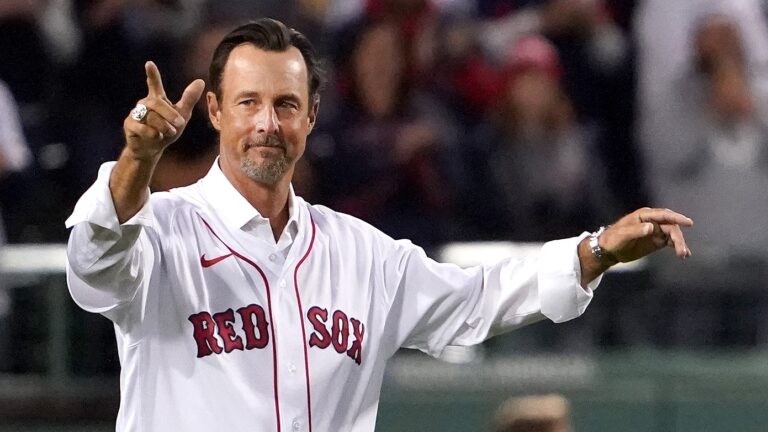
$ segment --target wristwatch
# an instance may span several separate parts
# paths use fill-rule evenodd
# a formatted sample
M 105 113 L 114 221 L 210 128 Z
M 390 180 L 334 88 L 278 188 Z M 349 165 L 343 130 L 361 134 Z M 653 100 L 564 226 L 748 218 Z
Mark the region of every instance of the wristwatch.
M 597 231 L 590 234 L 588 244 L 593 254 L 601 264 L 609 267 L 616 264 L 620 261 L 609 252 L 603 249 L 599 244 L 599 237 L 604 233 L 607 228 L 606 226 L 601 226 Z

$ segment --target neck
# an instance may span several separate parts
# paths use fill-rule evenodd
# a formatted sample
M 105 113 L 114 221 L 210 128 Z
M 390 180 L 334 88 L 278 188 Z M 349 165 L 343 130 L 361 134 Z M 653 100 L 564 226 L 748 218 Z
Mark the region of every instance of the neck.
M 275 241 L 277 242 L 287 223 L 289 218 L 288 201 L 291 173 L 288 173 L 274 185 L 260 183 L 253 180 L 240 173 L 234 173 L 230 172 L 221 164 L 222 171 L 227 178 L 239 193 L 265 218 L 269 219 Z

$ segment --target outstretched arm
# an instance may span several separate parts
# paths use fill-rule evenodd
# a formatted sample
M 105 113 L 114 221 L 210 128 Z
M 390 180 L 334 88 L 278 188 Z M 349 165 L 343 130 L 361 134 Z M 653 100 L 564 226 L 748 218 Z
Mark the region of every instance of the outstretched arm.
M 148 90 L 148 96 L 138 102 L 147 108 L 146 116 L 138 120 L 129 115 L 124 122 L 124 129 L 126 144 L 111 174 L 109 186 L 119 222 L 123 223 L 138 213 L 148 199 L 148 187 L 155 168 L 165 148 L 179 138 L 191 116 L 193 108 L 202 94 L 205 84 L 200 78 L 189 84 L 178 102 L 174 104 L 166 96 L 159 70 L 153 62 L 147 62 L 145 66 Z

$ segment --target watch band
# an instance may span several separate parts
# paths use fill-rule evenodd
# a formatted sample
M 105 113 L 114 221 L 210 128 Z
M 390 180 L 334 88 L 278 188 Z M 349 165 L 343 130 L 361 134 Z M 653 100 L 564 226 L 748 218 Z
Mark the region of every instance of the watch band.
M 599 237 L 604 233 L 607 228 L 606 226 L 601 226 L 597 231 L 590 234 L 588 244 L 593 254 L 601 264 L 609 267 L 616 264 L 620 261 L 614 257 L 611 253 L 603 249 L 599 244 Z

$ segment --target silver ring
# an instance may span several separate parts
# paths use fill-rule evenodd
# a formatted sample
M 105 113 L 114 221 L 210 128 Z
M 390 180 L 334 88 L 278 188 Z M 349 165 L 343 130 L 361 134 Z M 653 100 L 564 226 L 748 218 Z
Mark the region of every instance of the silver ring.
M 131 118 L 141 123 L 146 117 L 148 113 L 148 108 L 143 104 L 137 103 L 135 107 L 131 110 L 130 114 Z

